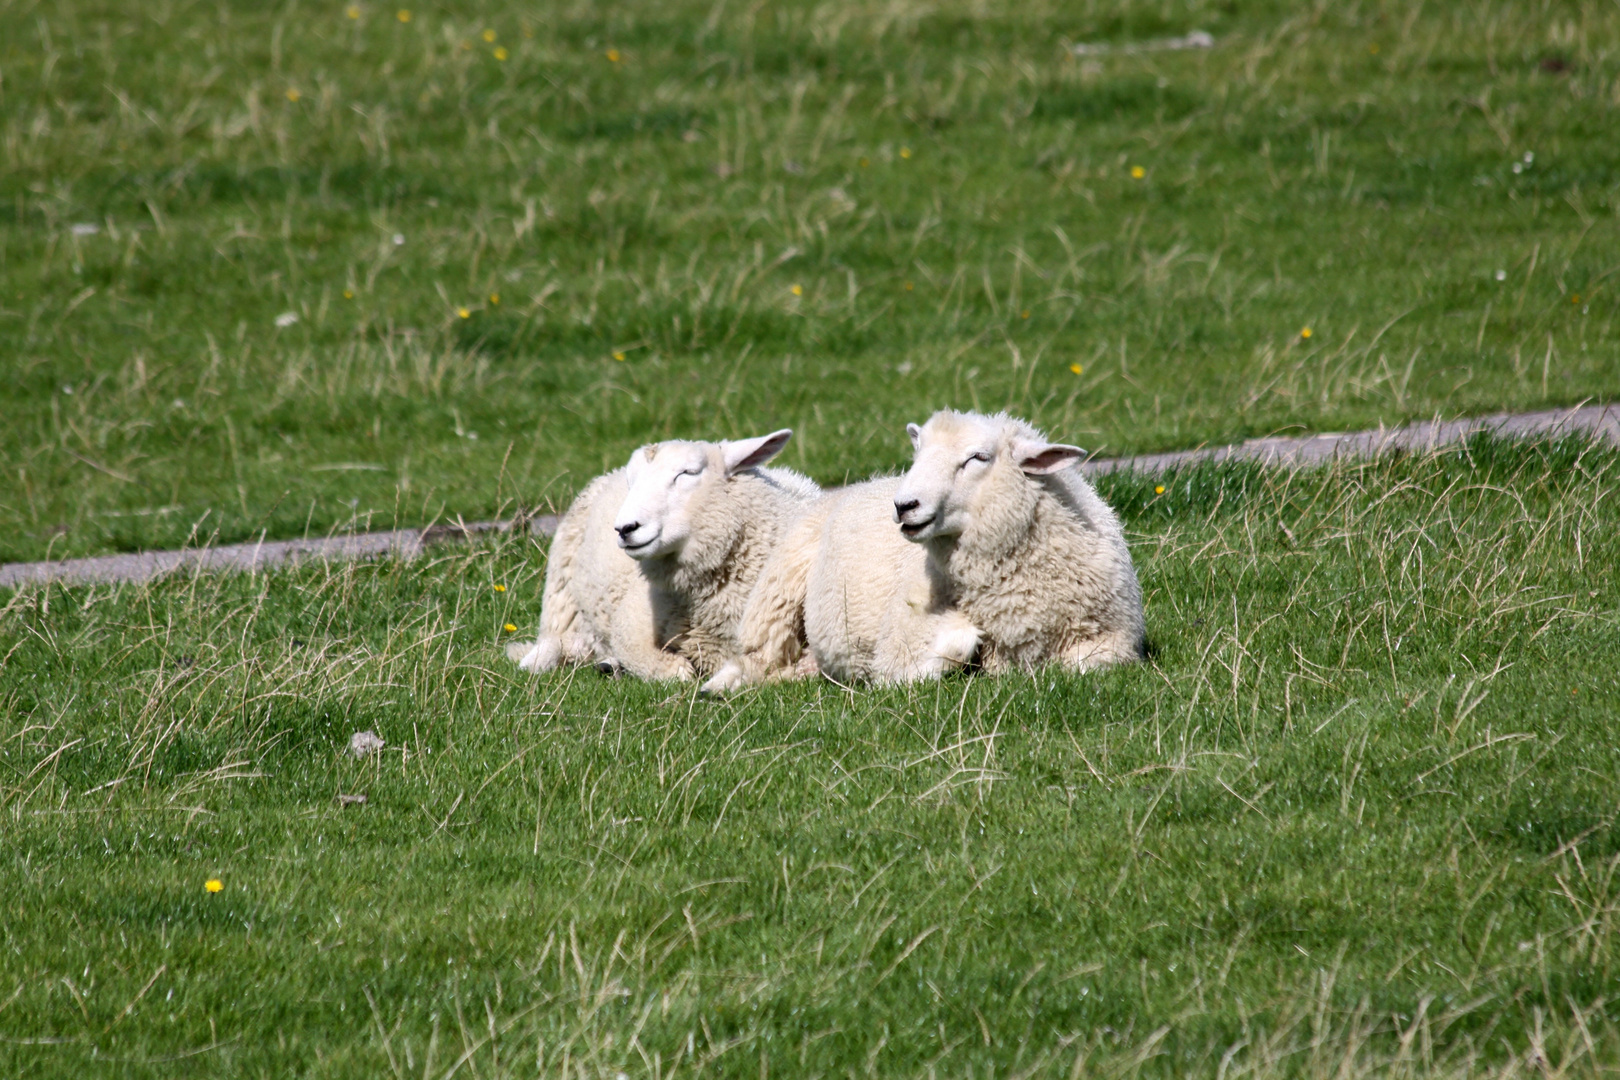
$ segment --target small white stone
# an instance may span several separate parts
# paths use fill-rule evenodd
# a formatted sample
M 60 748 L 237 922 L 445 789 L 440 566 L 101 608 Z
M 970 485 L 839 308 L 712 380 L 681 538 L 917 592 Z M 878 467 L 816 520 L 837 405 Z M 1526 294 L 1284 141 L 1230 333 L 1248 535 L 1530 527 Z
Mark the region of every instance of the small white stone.
M 299 322 L 299 315 L 293 312 L 287 312 L 277 315 L 273 323 L 279 328 L 284 328 L 289 327 Z
M 349 743 L 349 750 L 355 757 L 364 757 L 381 749 L 385 746 L 385 742 L 371 730 L 355 732 Z
M 392 237 L 392 241 L 395 246 L 402 246 L 405 242 L 405 236 L 401 233 L 395 233 Z
M 1504 269 L 1497 269 L 1494 275 L 1496 281 L 1500 282 L 1505 281 L 1507 274 Z

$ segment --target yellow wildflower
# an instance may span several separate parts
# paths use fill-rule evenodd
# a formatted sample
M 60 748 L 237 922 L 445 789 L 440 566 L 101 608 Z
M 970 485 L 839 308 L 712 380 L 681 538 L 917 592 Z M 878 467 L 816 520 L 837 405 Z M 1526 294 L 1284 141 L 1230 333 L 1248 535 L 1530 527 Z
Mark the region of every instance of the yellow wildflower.
M 615 350 L 612 354 L 612 358 L 616 361 L 624 361 L 626 358 L 626 354 L 622 351 Z
M 795 284 L 791 286 L 790 291 L 793 296 L 798 297 L 803 295 L 803 289 L 801 284 Z
M 909 292 L 914 290 L 914 284 L 910 281 L 906 281 L 904 284 L 904 289 Z
M 1312 335 L 1312 329 L 1309 327 L 1304 327 L 1300 332 L 1300 337 L 1303 339 L 1309 339 Z
M 902 147 L 899 152 L 901 159 L 909 159 L 912 155 L 912 150 L 908 147 Z
M 482 38 L 487 43 L 493 43 L 497 37 L 497 33 L 492 29 L 485 29 L 482 34 Z
M 218 893 L 222 891 L 223 887 L 223 883 L 218 879 L 209 879 L 205 884 L 205 889 L 210 893 Z
M 1133 179 L 1143 179 L 1145 176 L 1145 168 L 1139 165 L 1131 166 L 1130 174 Z
M 507 590 L 504 584 L 497 583 L 492 586 L 494 591 L 501 593 L 503 593 Z
M 1166 491 L 1164 485 L 1155 485 L 1154 491 L 1156 495 L 1161 495 Z
M 1070 365 L 1069 369 L 1073 374 L 1078 375 L 1083 374 L 1083 364 L 1075 363 Z
M 498 61 L 504 62 L 509 56 L 508 50 L 504 47 L 498 47 L 493 50 L 492 56 Z
M 347 300 L 352 300 L 355 294 L 352 289 L 346 289 L 343 292 L 343 298 Z
M 1581 297 L 1579 293 L 1571 295 L 1570 301 L 1572 305 L 1579 305 L 1581 302 Z
M 459 307 L 457 310 L 458 317 L 462 319 L 469 319 L 471 314 L 470 308 L 464 307 Z
M 412 12 L 408 9 L 400 9 L 397 13 L 397 18 L 400 23 L 409 23 L 412 18 Z
M 1025 320 L 1029 319 L 1032 313 L 1027 309 L 1025 309 L 1020 312 L 1020 317 Z
M 498 306 L 500 302 L 500 297 L 498 293 L 491 293 L 488 298 L 490 304 Z
M 288 88 L 285 93 L 287 100 L 294 103 L 300 100 L 301 95 L 300 91 L 295 88 Z
M 503 627 L 504 630 L 509 633 L 515 633 L 519 628 L 514 624 L 510 623 L 506 623 Z
M 605 51 L 605 56 L 608 61 L 612 63 L 618 63 L 621 59 L 621 53 L 615 48 L 611 48 Z
M 360 8 L 356 5 L 351 5 L 346 8 L 345 13 L 348 18 L 352 20 L 357 20 L 360 15 Z

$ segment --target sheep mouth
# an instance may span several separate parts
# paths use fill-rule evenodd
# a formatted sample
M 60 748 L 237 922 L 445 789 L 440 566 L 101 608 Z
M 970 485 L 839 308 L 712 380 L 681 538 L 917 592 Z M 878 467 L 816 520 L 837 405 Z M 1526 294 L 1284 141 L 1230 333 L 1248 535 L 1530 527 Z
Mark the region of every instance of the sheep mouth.
M 901 523 L 900 528 L 904 536 L 909 539 L 914 539 L 921 535 L 934 524 L 935 518 L 931 517 L 919 523 Z
M 646 550 L 654 544 L 658 537 L 654 537 L 638 544 L 631 544 L 621 540 L 621 547 L 625 552 L 633 554 L 637 552 Z

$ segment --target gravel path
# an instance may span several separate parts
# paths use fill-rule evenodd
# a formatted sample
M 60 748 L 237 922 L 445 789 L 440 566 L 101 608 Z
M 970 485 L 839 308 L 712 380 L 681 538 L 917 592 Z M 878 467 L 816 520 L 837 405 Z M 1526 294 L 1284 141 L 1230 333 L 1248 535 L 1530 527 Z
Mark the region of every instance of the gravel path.
M 558 521 L 553 514 L 511 521 L 483 522 L 286 541 L 269 541 L 79 559 L 0 565 L 0 589 L 54 581 L 70 583 L 138 583 L 180 571 L 230 570 L 253 571 L 320 560 L 342 560 L 386 556 L 413 558 L 432 544 L 525 528 L 538 535 L 551 535 Z M 1282 467 L 1306 467 L 1344 456 L 1366 457 L 1393 450 L 1420 452 L 1463 441 L 1478 433 L 1521 439 L 1581 434 L 1620 447 L 1620 405 L 1591 405 L 1578 408 L 1491 416 L 1467 420 L 1422 422 L 1396 428 L 1338 434 L 1253 439 L 1240 444 L 1087 462 L 1081 467 L 1092 476 L 1126 469 L 1153 472 L 1195 462 L 1244 460 Z

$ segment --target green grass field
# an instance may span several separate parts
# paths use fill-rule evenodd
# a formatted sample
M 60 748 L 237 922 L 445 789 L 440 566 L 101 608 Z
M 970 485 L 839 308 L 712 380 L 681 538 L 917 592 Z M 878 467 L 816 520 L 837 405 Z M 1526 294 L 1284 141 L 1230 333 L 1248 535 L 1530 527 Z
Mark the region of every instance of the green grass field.
M 1577 1077 L 1620 1072 L 1620 451 L 1477 441 L 1455 451 L 1293 473 L 1230 466 L 1101 481 L 1126 524 L 1146 593 L 1150 661 L 1098 676 L 959 677 L 909 690 L 786 684 L 715 703 L 684 687 L 516 672 L 500 647 L 536 620 L 545 544 L 508 537 L 377 564 L 0 593 L 0 1075 L 26 1077 L 998 1077 Z M 1620 5 L 1591 2 L 1214 2 L 481 4 L 0 1 L 0 560 L 428 522 L 559 503 L 645 440 L 797 430 L 783 461 L 831 484 L 907 462 L 903 424 L 942 406 L 1011 410 L 1105 455 L 1620 396 Z M 1198 30 L 1216 35 L 1213 50 L 1074 55 L 1074 42 L 1132 44 Z M 367 728 L 388 744 L 362 761 L 343 748 Z
M 1619 598 L 1605 569 L 1620 559 L 1619 453 L 1477 445 L 1460 453 L 1294 474 L 1206 468 L 1178 474 L 1157 497 L 1146 479 L 1110 478 L 1139 556 L 1156 656 L 1150 664 L 1095 677 L 954 678 L 924 689 L 846 692 L 824 682 L 769 688 L 721 705 L 682 689 L 577 675 L 523 677 L 502 657 L 503 623 L 533 616 L 544 553 L 527 541 L 448 551 L 435 561 L 22 593 L 0 615 L 5 655 L 0 924 L 0 1071 L 9 1076 L 533 1076 L 1612 1075 L 1620 1056 L 1620 893 Z M 355 730 L 375 729 L 389 746 L 361 762 L 343 752 Z
M 1327 429 L 1620 395 L 1616 270 L 1620 265 L 1620 14 L 1611 3 L 1526 3 L 950 2 L 525 4 L 378 5 L 0 0 L 0 356 L 8 375 L 0 450 L 0 560 L 284 535 L 558 502 L 651 437 L 736 435 L 789 424 L 799 433 L 786 461 L 828 482 L 904 463 L 900 426 L 944 405 L 1010 409 L 1102 453 L 1167 449 L 1288 429 Z M 1138 42 L 1197 28 L 1217 36 L 1214 50 L 1075 57 L 1070 42 Z

